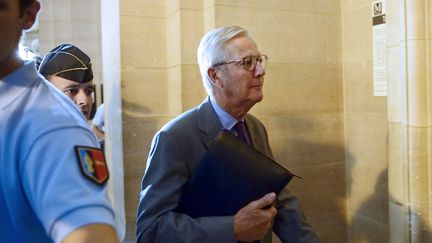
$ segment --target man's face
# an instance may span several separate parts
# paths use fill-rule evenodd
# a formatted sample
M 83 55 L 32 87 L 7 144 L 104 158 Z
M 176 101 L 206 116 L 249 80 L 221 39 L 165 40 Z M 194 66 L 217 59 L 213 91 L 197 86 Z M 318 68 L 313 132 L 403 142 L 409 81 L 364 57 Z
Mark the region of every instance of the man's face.
M 5 65 L 9 65 L 9 63 L 12 59 L 16 57 L 17 53 L 17 47 L 21 35 L 23 19 L 20 15 L 19 2 L 18 0 L 0 0 L 0 61 L 0 65 L 1 69 L 5 68 Z
M 88 120 L 91 113 L 91 109 L 94 101 L 93 100 L 94 86 L 92 81 L 84 83 L 80 83 L 57 76 L 49 76 L 48 79 L 52 84 L 64 93 L 70 98 L 72 99 L 79 109 L 84 115 Z
M 251 71 L 246 70 L 242 62 L 238 62 L 221 66 L 218 74 L 221 83 L 218 85 L 222 88 L 217 92 L 221 92 L 223 98 L 230 106 L 251 107 L 256 103 L 261 101 L 263 98 L 263 91 L 262 91 L 264 79 L 265 71 L 263 67 L 260 63 L 257 63 L 256 68 Z M 227 43 L 226 47 L 229 54 L 226 61 L 238 60 L 248 56 L 253 56 L 258 57 L 262 54 L 258 50 L 257 46 L 253 40 L 245 35 L 231 40 Z
M 25 9 L 22 15 L 20 14 L 19 1 L 17 0 L 0 0 L 0 78 L 6 75 L 19 65 L 20 61 L 17 50 L 22 30 L 30 28 L 33 24 L 40 7 L 39 2 L 33 2 L 29 7 Z

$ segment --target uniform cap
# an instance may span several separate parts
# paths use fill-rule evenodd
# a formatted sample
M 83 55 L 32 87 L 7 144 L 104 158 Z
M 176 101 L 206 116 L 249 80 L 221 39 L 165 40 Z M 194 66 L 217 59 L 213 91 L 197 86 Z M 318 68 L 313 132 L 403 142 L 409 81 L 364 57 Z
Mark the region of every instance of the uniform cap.
M 89 82 L 93 80 L 93 74 L 91 66 L 91 62 L 90 57 L 74 45 L 68 44 L 63 44 L 58 46 L 45 55 L 39 68 L 39 72 L 44 76 L 52 75 L 61 77 L 70 80 L 81 83 Z

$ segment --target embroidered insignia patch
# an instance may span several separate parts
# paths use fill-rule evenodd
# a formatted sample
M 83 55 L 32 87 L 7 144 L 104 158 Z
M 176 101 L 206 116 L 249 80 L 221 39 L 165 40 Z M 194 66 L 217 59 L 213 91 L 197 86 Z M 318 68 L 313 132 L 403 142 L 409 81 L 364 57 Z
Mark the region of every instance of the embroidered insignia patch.
M 75 146 L 75 150 L 77 155 L 79 164 L 82 172 L 85 176 L 94 182 L 100 185 L 104 184 L 108 180 L 109 176 L 108 168 L 106 163 L 104 154 L 101 149 L 97 148 L 82 146 Z

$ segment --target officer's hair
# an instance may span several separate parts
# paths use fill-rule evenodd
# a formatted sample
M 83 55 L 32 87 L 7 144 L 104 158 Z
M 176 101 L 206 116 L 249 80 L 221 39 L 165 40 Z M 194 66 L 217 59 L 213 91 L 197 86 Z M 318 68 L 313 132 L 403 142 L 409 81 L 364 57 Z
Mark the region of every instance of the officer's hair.
M 19 0 L 20 15 L 21 17 L 24 13 L 24 12 L 28 6 L 29 6 L 36 0 Z
M 197 57 L 203 84 L 206 91 L 208 95 L 212 95 L 212 87 L 213 89 L 212 81 L 208 75 L 207 71 L 214 65 L 228 60 L 226 60 L 228 54 L 225 47 L 226 43 L 235 38 L 243 36 L 249 36 L 249 33 L 244 28 L 237 26 L 229 26 L 215 29 L 207 33 L 202 39 L 199 45 L 197 52 Z

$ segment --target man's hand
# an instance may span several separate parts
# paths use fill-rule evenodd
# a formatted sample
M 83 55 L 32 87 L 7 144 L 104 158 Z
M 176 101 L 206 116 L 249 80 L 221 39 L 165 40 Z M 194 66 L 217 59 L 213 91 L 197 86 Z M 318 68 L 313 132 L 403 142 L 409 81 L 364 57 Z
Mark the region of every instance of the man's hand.
M 276 198 L 276 193 L 270 193 L 255 201 L 253 201 L 244 207 L 239 210 L 234 216 L 234 230 L 235 236 L 237 240 L 242 241 L 249 242 L 263 239 L 270 227 L 273 219 L 277 213 L 277 211 L 273 205 L 272 205 Z M 271 206 L 270 209 L 266 207 Z

